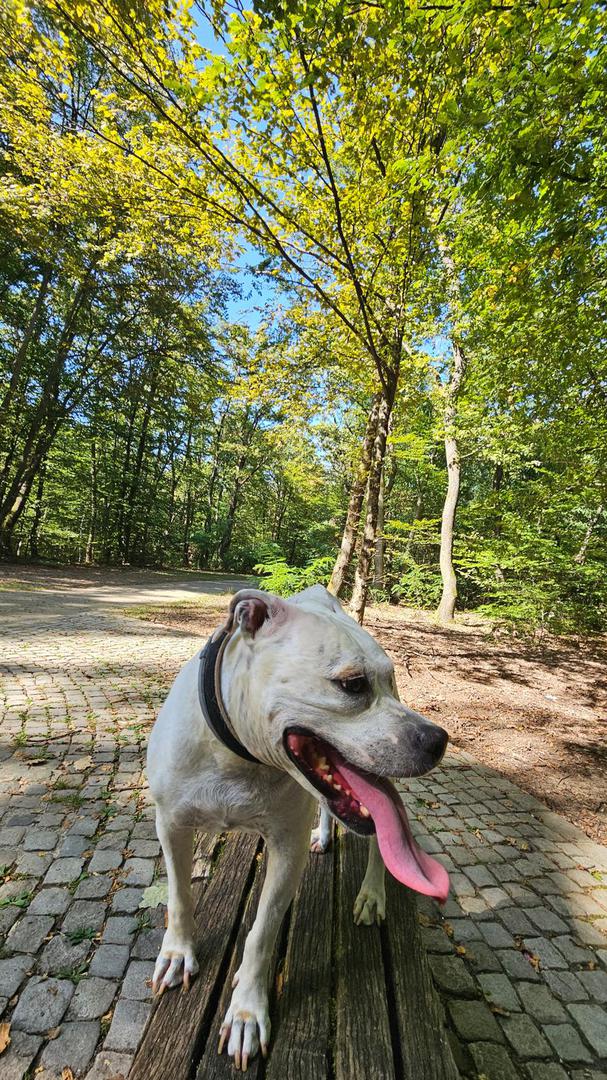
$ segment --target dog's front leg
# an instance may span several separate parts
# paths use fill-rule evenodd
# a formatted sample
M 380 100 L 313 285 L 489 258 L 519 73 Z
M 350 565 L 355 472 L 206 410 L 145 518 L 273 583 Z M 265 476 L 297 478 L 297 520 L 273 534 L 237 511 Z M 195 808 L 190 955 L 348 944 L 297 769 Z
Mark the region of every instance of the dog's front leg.
M 179 828 L 164 821 L 161 814 L 157 812 L 156 825 L 165 860 L 168 879 L 168 924 L 154 970 L 152 984 L 154 993 L 162 994 L 166 989 L 183 983 L 185 989 L 189 988 L 191 978 L 198 972 L 198 965 L 195 955 L 191 884 L 194 830 L 190 828 Z
M 320 811 L 320 817 L 318 826 L 312 830 L 310 841 L 310 850 L 315 853 L 323 853 L 327 851 L 331 844 L 333 829 L 332 818 L 327 808 L 321 804 Z
M 233 1058 L 237 1069 L 246 1069 L 250 1058 L 256 1054 L 260 1044 L 263 1055 L 266 1056 L 270 1035 L 270 1022 L 268 1008 L 268 982 L 269 966 L 278 932 L 286 910 L 298 887 L 308 855 L 309 831 L 311 822 L 308 817 L 303 828 L 299 825 L 293 833 L 266 837 L 268 858 L 266 875 L 254 924 L 246 939 L 241 965 L 234 980 L 235 989 L 220 1032 L 219 1053 L 228 1039 L 228 1052 Z
M 385 867 L 379 849 L 376 836 L 371 836 L 369 843 L 368 861 L 364 879 L 354 905 L 354 920 L 356 924 L 371 925 L 376 922 L 380 925 L 385 917 Z

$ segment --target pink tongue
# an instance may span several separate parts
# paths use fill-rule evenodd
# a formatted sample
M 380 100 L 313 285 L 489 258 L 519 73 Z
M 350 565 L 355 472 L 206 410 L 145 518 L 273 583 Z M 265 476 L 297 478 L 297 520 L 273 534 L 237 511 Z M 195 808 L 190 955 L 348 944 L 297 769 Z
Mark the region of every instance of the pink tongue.
M 395 788 L 386 780 L 371 782 L 345 762 L 340 761 L 339 770 L 360 802 L 368 808 L 375 824 L 380 851 L 386 867 L 397 880 L 420 893 L 433 897 L 442 902 L 446 901 L 449 891 L 449 880 L 447 872 L 442 865 L 423 851 L 416 843 L 412 835 L 403 803 Z

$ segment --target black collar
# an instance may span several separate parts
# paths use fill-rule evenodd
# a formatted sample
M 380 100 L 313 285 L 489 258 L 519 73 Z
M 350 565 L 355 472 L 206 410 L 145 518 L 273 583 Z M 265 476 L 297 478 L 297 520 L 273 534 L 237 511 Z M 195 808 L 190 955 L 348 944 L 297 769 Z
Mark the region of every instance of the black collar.
M 200 654 L 199 677 L 198 683 L 200 704 L 205 719 L 213 734 L 230 750 L 242 758 L 251 762 L 261 764 L 238 739 L 232 729 L 221 696 L 220 680 L 223 651 L 231 634 L 231 630 L 225 630 L 216 636 L 212 635 Z

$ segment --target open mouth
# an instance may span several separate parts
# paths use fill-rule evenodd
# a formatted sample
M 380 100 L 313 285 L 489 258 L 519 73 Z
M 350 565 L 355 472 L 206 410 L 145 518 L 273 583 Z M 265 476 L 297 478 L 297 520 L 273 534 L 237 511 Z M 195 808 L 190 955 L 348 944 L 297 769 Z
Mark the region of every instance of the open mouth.
M 369 834 L 376 832 L 382 858 L 387 868 L 398 881 L 421 893 L 445 902 L 449 891 L 449 877 L 444 867 L 420 848 L 414 840 L 401 797 L 389 780 L 375 776 L 349 763 L 337 749 L 323 739 L 300 727 L 290 727 L 284 732 L 283 741 L 288 757 L 302 774 L 327 801 L 331 813 L 347 827 L 358 833 Z

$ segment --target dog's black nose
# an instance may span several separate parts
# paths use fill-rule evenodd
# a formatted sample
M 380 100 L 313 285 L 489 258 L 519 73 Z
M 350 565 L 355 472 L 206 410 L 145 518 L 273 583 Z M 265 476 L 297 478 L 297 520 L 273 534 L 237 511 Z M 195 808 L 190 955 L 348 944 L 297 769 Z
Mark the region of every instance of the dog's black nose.
M 425 724 L 418 728 L 416 733 L 418 741 L 419 748 L 422 753 L 432 760 L 433 764 L 438 764 L 445 752 L 448 741 L 448 735 L 446 731 L 438 725 L 432 724 Z

